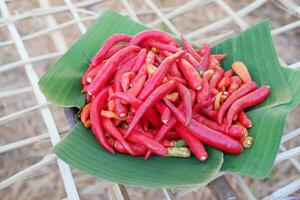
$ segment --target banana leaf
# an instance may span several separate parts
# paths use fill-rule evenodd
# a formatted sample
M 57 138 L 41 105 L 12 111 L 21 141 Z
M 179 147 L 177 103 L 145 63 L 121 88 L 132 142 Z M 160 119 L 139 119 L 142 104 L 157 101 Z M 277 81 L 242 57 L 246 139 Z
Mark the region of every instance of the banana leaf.
M 250 130 L 250 135 L 254 136 L 255 142 L 252 148 L 244 151 L 241 155 L 235 156 L 225 155 L 221 152 L 208 147 L 209 159 L 204 162 L 197 161 L 194 157 L 186 159 L 153 157 L 145 162 L 142 158 L 119 154 L 111 155 L 100 147 L 90 131 L 79 122 L 54 149 L 54 153 L 63 160 L 78 169 L 92 175 L 119 183 L 147 187 L 185 187 L 208 182 L 220 171 L 231 172 L 248 175 L 253 177 L 262 178 L 266 177 L 270 171 L 277 153 L 285 121 L 286 116 L 298 103 L 300 99 L 299 95 L 300 85 L 297 81 L 298 72 L 291 71 L 280 67 L 270 33 L 268 22 L 263 22 L 241 33 L 235 37 L 217 45 L 212 49 L 216 53 L 226 53 L 228 57 L 223 64 L 227 70 L 233 61 L 241 60 L 246 64 L 254 80 L 260 85 L 264 84 L 271 86 L 271 94 L 267 100 L 259 106 L 252 108 L 248 112 L 253 122 L 253 126 Z M 87 66 L 88 58 L 85 52 L 94 55 L 108 37 L 115 33 L 126 33 L 132 35 L 149 28 L 119 15 L 114 12 L 109 11 L 102 14 L 89 29 L 48 71 L 42 78 L 39 83 L 40 88 L 50 101 L 60 106 L 81 108 L 85 103 L 85 96 L 80 93 L 81 87 L 80 79 Z

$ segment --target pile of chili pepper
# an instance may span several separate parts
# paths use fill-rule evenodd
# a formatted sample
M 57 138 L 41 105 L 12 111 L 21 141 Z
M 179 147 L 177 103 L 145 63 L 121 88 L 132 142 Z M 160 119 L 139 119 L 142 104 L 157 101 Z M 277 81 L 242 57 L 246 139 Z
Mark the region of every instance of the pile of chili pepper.
M 247 129 L 252 128 L 252 122 L 244 110 L 263 102 L 268 96 L 271 89 L 267 86 L 258 86 L 252 79 L 245 65 L 241 62 L 234 62 L 229 70 L 224 71 L 219 62 L 226 58 L 226 54 L 211 54 L 211 47 L 207 44 L 202 45 L 200 49 L 195 49 L 185 38 L 181 36 L 182 46 L 171 36 L 163 32 L 155 30 L 147 30 L 133 36 L 125 34 L 115 34 L 109 37 L 92 59 L 90 64 L 82 77 L 81 82 L 83 86 L 82 92 L 86 94 L 87 103 L 81 111 L 80 118 L 86 128 L 90 128 L 102 147 L 114 155 L 116 150 L 121 153 L 130 154 L 134 156 L 144 156 L 146 160 L 153 154 L 160 156 L 188 157 L 193 153 L 198 160 L 205 161 L 208 157 L 204 144 L 215 148 L 229 154 L 241 154 L 244 148 L 249 148 L 253 142 L 253 138 L 248 135 Z

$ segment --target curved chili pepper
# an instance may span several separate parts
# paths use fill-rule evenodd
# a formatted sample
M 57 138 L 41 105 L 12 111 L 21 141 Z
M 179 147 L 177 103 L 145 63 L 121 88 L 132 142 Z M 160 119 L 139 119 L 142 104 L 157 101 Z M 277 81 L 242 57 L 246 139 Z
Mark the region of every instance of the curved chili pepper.
M 119 98 L 123 100 L 124 100 L 130 104 L 135 108 L 133 109 L 137 109 L 144 103 L 141 100 L 133 96 L 127 94 L 121 93 L 115 93 L 107 100 L 113 100 L 111 99 Z M 153 127 L 157 128 L 161 126 L 161 120 L 160 122 L 159 117 L 156 113 L 151 107 L 145 114 L 147 118 Z
M 92 131 L 95 136 L 101 145 L 103 147 L 112 154 L 115 154 L 115 152 L 108 142 L 105 136 L 105 134 L 103 130 L 101 121 L 100 112 L 104 107 L 105 106 L 108 95 L 108 88 L 106 87 L 99 93 L 91 104 L 91 111 L 90 115 L 91 125 Z
M 233 103 L 228 111 L 227 116 L 227 125 L 231 125 L 234 115 L 236 115 L 241 111 L 249 107 L 255 106 L 265 100 L 268 96 L 270 92 L 270 88 L 267 86 L 261 86 L 260 88 L 238 99 Z
M 91 83 L 96 76 L 99 71 L 103 66 L 105 63 L 106 62 L 102 62 L 102 63 L 98 65 L 92 70 L 88 73 L 86 75 L 85 79 L 88 84 Z
M 134 156 L 141 156 L 145 155 L 145 154 L 147 151 L 146 147 L 142 145 L 138 144 L 130 143 L 129 144 L 134 154 Z M 123 153 L 128 153 L 128 152 L 120 142 L 116 141 L 114 144 L 114 147 L 118 152 Z
M 196 60 L 200 61 L 201 59 L 199 55 L 197 53 L 192 45 L 181 35 L 181 40 L 184 46 L 187 50 Z
M 80 119 L 82 123 L 83 123 L 86 128 L 90 127 L 89 126 L 89 123 L 87 122 L 90 117 L 91 103 L 87 104 L 86 104 L 81 111 L 80 115 Z
M 162 83 L 165 76 L 167 72 L 169 67 L 175 62 L 177 58 L 181 57 L 185 52 L 186 51 L 180 51 L 168 57 L 164 60 L 158 68 L 155 74 L 149 80 L 145 85 L 138 97 L 143 100 L 145 100 L 158 86 Z
M 180 139 L 179 135 L 175 132 L 171 132 L 172 129 L 176 126 L 177 122 L 176 118 L 173 116 L 171 116 L 170 120 L 165 124 L 163 124 L 156 135 L 155 136 L 154 140 L 159 142 L 163 140 L 164 138 L 167 139 L 176 140 Z M 145 156 L 145 160 L 147 160 L 151 155 L 151 151 L 148 151 L 146 155 Z M 184 104 L 182 103 L 180 103 L 178 107 L 180 110 L 183 109 L 184 109 Z M 194 96 L 196 95 L 192 95 L 192 101 L 193 103 L 195 98 Z
M 129 44 L 126 44 L 122 45 L 115 45 L 112 47 L 111 48 L 107 53 L 108 54 L 106 54 L 104 59 L 108 59 L 109 58 L 122 49 L 129 46 L 127 45 Z
M 239 88 L 242 81 L 241 80 L 238 76 L 232 76 L 230 79 L 230 85 L 228 89 L 228 93 L 231 94 L 237 90 Z
M 149 39 L 154 40 L 156 40 L 163 43 L 167 43 L 173 42 L 177 43 L 177 41 L 171 36 L 164 32 L 156 30 L 147 30 L 139 33 L 132 37 L 131 42 L 130 40 L 130 45 L 138 45 L 145 41 Z
M 104 118 L 115 119 L 123 121 L 127 119 L 127 117 L 121 118 L 118 116 L 117 115 L 117 114 L 112 111 L 102 110 L 101 111 L 101 116 L 106 117 Z
M 168 51 L 172 53 L 175 53 L 181 49 L 178 49 L 177 47 L 167 44 L 152 40 L 147 41 L 147 43 L 152 47 L 156 48 L 160 50 L 163 50 Z
M 110 58 L 108 60 L 99 71 L 97 75 L 87 88 L 87 92 L 91 95 L 94 95 L 98 93 L 108 82 L 114 74 L 114 73 L 117 68 L 117 67 L 122 60 L 131 53 L 136 52 L 140 50 L 140 47 L 134 46 L 129 46 L 131 47 L 127 47 L 121 50 L 115 54 Z
M 125 140 L 122 135 L 117 128 L 110 119 L 103 117 L 102 119 L 102 123 L 103 127 L 106 131 L 107 132 L 118 141 L 121 143 L 126 150 L 128 152 L 132 155 L 134 155 L 134 153 L 131 148 L 130 146 Z
M 192 120 L 188 127 L 187 125 L 188 130 L 192 132 L 194 136 L 198 138 L 205 143 L 226 153 L 233 154 L 239 154 L 242 152 L 243 148 L 240 142 L 237 141 L 233 139 L 228 136 L 217 131 L 213 130 L 194 120 Z M 168 101 L 164 99 L 166 105 L 170 108 L 174 115 L 180 123 L 184 124 L 184 116 L 173 104 Z
M 230 83 L 230 78 L 229 78 L 225 76 L 219 81 L 221 82 L 219 82 L 217 87 L 219 91 L 225 91 L 225 88 L 229 87 Z
M 130 82 L 136 75 L 134 72 L 130 71 L 131 72 L 125 72 L 121 77 L 121 85 L 124 92 L 126 92 L 128 90 Z
M 196 114 L 192 117 L 197 121 L 211 129 L 224 133 L 231 137 L 235 139 L 238 139 L 242 137 L 243 135 L 243 129 L 237 125 L 233 125 L 228 128 L 227 128 L 226 124 L 222 124 L 220 125 L 216 122 L 210 120 L 200 115 Z
M 202 57 L 200 61 L 200 65 L 203 71 L 207 70 L 210 65 L 210 59 L 211 49 L 209 45 L 207 44 L 203 44 L 201 48 Z
M 161 102 L 160 102 L 156 104 L 156 109 L 161 115 L 161 120 L 163 123 L 167 123 L 169 120 L 171 116 L 171 112 L 168 107 L 167 107 Z
M 247 115 L 244 111 L 241 111 L 238 116 L 238 119 L 241 124 L 247 128 L 253 127 L 252 126 L 252 121 Z
M 109 100 L 107 104 L 108 104 L 107 107 L 108 107 L 108 111 L 112 111 L 113 112 L 115 107 L 114 100 Z M 110 97 L 114 94 L 114 90 L 112 85 L 110 85 L 108 91 L 108 97 Z
M 134 96 L 134 97 L 138 96 L 138 95 L 142 89 L 146 80 L 147 76 L 145 75 L 143 76 L 142 76 L 138 79 L 136 83 L 132 85 L 132 87 L 127 90 L 126 93 L 127 94 Z
M 209 90 L 212 91 L 214 90 L 212 89 L 216 89 L 218 84 L 224 75 L 224 70 L 222 69 L 215 69 L 215 73 L 212 76 L 209 82 L 210 87 Z
M 143 49 L 138 53 L 136 61 L 133 66 L 132 69 L 132 71 L 136 73 L 136 72 L 140 71 L 139 70 L 145 62 L 147 54 L 147 49 Z
M 95 67 L 99 62 L 100 64 L 105 57 L 107 53 L 111 48 L 112 47 L 116 44 L 120 42 L 128 42 L 130 41 L 132 37 L 130 35 L 118 33 L 119 34 L 115 34 L 109 37 L 102 46 L 96 54 L 92 59 L 92 63 Z
M 200 75 L 203 71 L 203 68 L 202 70 L 200 62 L 195 59 L 191 54 L 187 53 L 184 55 L 184 57 L 193 67 L 197 69 L 198 73 L 200 73 Z
M 151 94 L 139 108 L 136 113 L 131 123 L 130 124 L 126 134 L 125 137 L 127 137 L 135 127 L 144 114 L 145 113 L 156 103 L 175 88 L 177 84 L 173 81 L 169 81 L 166 83 L 161 85 L 154 90 Z
M 215 71 L 211 69 L 204 71 L 202 77 L 203 78 L 205 78 L 209 81 L 210 80 Z
M 217 122 L 220 124 L 222 124 L 224 116 L 232 104 L 238 99 L 242 97 L 250 92 L 251 92 L 256 89 L 257 86 L 255 82 L 251 82 L 243 86 L 229 96 L 226 100 L 221 106 L 218 113 L 217 118 Z
M 187 88 L 183 85 L 182 84 L 178 84 L 177 88 L 183 102 L 185 109 L 185 126 L 189 125 L 192 119 L 192 99 L 191 94 L 188 88 Z
M 231 78 L 233 76 L 233 72 L 234 73 L 232 68 L 228 69 L 226 72 L 225 70 L 224 76 L 228 78 Z
M 201 102 L 199 103 L 203 102 L 208 99 L 210 95 L 209 86 L 209 85 L 208 81 L 206 77 L 203 77 L 202 82 L 202 89 L 199 91 L 197 91 L 197 102 Z
M 182 58 L 178 60 L 178 65 L 180 69 L 183 74 L 183 75 L 189 84 L 192 89 L 197 90 L 201 90 L 202 86 L 202 83 L 200 75 L 197 71 L 189 62 Z
M 235 62 L 232 64 L 232 68 L 235 73 L 239 76 L 244 83 L 248 83 L 252 81 L 251 77 L 246 66 L 245 66 L 243 62 Z
M 162 145 L 158 142 L 144 135 L 134 131 L 132 131 L 132 133 L 127 137 L 128 141 L 132 142 L 133 143 L 144 145 L 146 148 L 150 150 L 157 155 L 166 157 L 165 156 L 167 155 L 167 149 Z M 126 134 L 126 130 L 122 130 L 121 128 L 122 133 L 125 134 Z
M 136 59 L 134 55 L 133 57 L 129 57 L 121 63 L 117 72 L 114 77 L 114 83 L 113 81 L 114 87 L 114 91 L 117 92 L 122 92 L 122 80 L 121 78 L 123 73 L 130 71 L 131 68 Z M 127 109 L 125 105 L 123 105 L 119 99 L 116 99 L 115 102 L 115 111 L 118 116 L 122 118 L 127 116 Z
M 142 66 L 138 72 L 136 76 L 132 81 L 131 84 L 132 86 L 136 84 L 136 83 L 140 78 L 141 77 L 145 75 L 147 76 L 147 66 L 151 64 L 152 65 L 155 59 L 155 55 L 152 51 L 148 51 L 146 58 L 146 60 L 144 64 Z
M 175 128 L 176 131 L 183 139 L 188 145 L 191 150 L 195 156 L 198 160 L 203 161 L 207 159 L 208 157 L 208 155 L 206 151 L 204 146 L 201 141 L 200 141 L 192 134 L 188 128 L 180 124 L 178 124 Z

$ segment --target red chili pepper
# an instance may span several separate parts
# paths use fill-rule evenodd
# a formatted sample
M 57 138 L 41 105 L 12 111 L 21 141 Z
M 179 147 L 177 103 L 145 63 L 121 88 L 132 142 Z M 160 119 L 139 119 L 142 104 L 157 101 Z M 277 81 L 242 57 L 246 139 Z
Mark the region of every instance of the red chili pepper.
M 202 70 L 200 62 L 195 59 L 191 54 L 187 53 L 184 55 L 185 60 L 186 59 L 198 72 L 199 73 L 201 74 L 203 72 L 203 68 Z
M 178 84 L 177 88 L 183 102 L 185 109 L 185 126 L 189 125 L 192 119 L 192 99 L 191 94 L 188 88 L 187 88 L 183 85 L 182 84 Z
M 150 46 L 160 50 L 163 50 L 168 51 L 172 53 L 175 53 L 181 49 L 176 48 L 175 46 L 167 44 L 152 40 L 150 40 L 146 42 L 150 45 Z
M 207 44 L 203 44 L 201 48 L 202 57 L 200 63 L 200 65 L 203 71 L 207 70 L 210 65 L 210 59 L 211 49 L 209 45 Z
M 99 71 L 103 66 L 105 64 L 104 60 L 102 63 L 98 65 L 92 70 L 88 73 L 86 75 L 85 79 L 87 84 L 91 83 L 96 76 Z
M 114 87 L 114 91 L 117 92 L 122 92 L 122 80 L 121 78 L 123 73 L 130 71 L 131 68 L 136 59 L 134 55 L 131 59 L 131 57 L 129 57 L 124 61 L 120 65 L 118 70 L 114 77 L 114 83 L 113 81 Z M 127 109 L 125 105 L 123 105 L 119 99 L 116 99 L 115 102 L 115 111 L 118 116 L 122 118 L 126 117 L 127 115 Z
M 162 141 L 166 136 L 167 138 L 167 135 L 175 126 L 177 122 L 176 118 L 172 117 L 171 117 L 169 121 L 160 128 L 159 132 L 155 136 L 154 140 L 158 142 Z M 151 151 L 149 151 L 146 153 L 145 160 L 147 160 L 151 155 Z
M 147 150 L 144 146 L 139 144 L 129 143 L 130 147 L 131 147 L 133 152 L 134 152 L 134 156 L 141 156 L 146 155 L 144 154 L 148 151 Z M 116 141 L 114 144 L 115 149 L 119 152 L 122 153 L 128 153 L 128 152 L 120 142 Z
M 215 69 L 215 73 L 212 76 L 209 83 L 210 85 L 210 89 L 208 90 L 213 91 L 213 89 L 216 89 L 218 84 L 224 75 L 224 70 L 222 69 Z
M 233 154 L 239 154 L 242 152 L 243 148 L 240 142 L 237 141 L 233 139 L 228 136 L 217 131 L 213 130 L 194 120 L 193 119 L 189 126 L 187 126 L 188 130 L 192 132 L 194 136 L 198 138 L 205 143 L 226 153 Z M 173 104 L 168 101 L 164 99 L 166 105 L 170 108 L 174 115 L 180 123 L 184 124 L 184 116 Z
M 180 77 L 167 75 L 167 79 L 169 80 L 173 80 L 182 84 L 187 85 L 187 81 L 184 79 Z
M 147 76 L 145 75 L 143 76 L 142 76 L 138 79 L 136 83 L 132 85 L 132 87 L 127 90 L 126 93 L 127 94 L 134 96 L 134 97 L 138 96 L 138 95 L 142 89 L 146 80 Z
M 102 127 L 101 121 L 100 112 L 104 107 L 105 106 L 108 95 L 108 88 L 106 87 L 99 93 L 91 104 L 91 114 L 90 112 L 91 125 L 92 131 L 95 136 L 101 145 L 103 147 L 112 154 L 115 154 L 115 152 L 108 142 L 105 136 L 105 134 Z
M 267 86 L 261 86 L 260 88 L 238 99 L 233 103 L 228 111 L 227 116 L 227 125 L 231 125 L 233 117 L 241 111 L 249 107 L 255 106 L 265 100 L 268 96 L 270 92 L 270 88 Z
M 186 51 L 180 51 L 168 57 L 164 60 L 158 68 L 155 74 L 149 80 L 145 85 L 138 97 L 143 100 L 145 100 L 163 81 L 164 77 L 165 77 L 169 67 L 175 62 L 177 58 L 181 57 L 185 52 Z
M 125 140 L 122 135 L 117 128 L 110 119 L 103 117 L 102 119 L 102 123 L 103 127 L 106 131 L 107 132 L 118 141 L 119 141 L 126 150 L 128 152 L 132 155 L 134 155 L 134 153 L 131 148 L 130 146 Z
M 131 72 L 125 72 L 121 77 L 121 85 L 124 92 L 126 92 L 128 90 L 130 82 L 136 75 L 134 72 L 130 71 Z
M 209 85 L 208 81 L 206 77 L 203 77 L 202 82 L 202 86 L 203 86 L 201 90 L 199 91 L 197 91 L 197 102 L 201 102 L 200 103 L 205 101 L 209 98 L 210 94 Z
M 230 84 L 230 78 L 224 76 L 220 81 L 218 84 L 218 87 L 217 87 L 219 91 L 225 91 L 225 87 L 226 89 Z
M 131 84 L 132 86 L 136 84 L 136 83 L 140 78 L 141 77 L 145 75 L 147 76 L 148 72 L 147 74 L 147 69 L 148 65 L 152 65 L 155 59 L 155 55 L 152 51 L 148 51 L 146 58 L 146 60 L 144 64 L 142 66 L 138 72 L 136 76 L 132 81 Z
M 128 47 L 128 44 L 123 44 L 125 45 L 115 45 L 112 47 L 111 48 L 107 53 L 108 54 L 106 54 L 104 59 L 108 59 L 109 58 L 122 49 L 125 49 L 123 48 Z
M 199 55 L 197 53 L 192 45 L 181 35 L 181 39 L 184 46 L 187 50 L 196 60 L 200 61 L 201 59 Z
M 209 81 L 210 80 L 215 71 L 211 69 L 204 71 L 202 77 L 203 78 L 205 78 Z
M 156 40 L 163 43 L 167 43 L 173 42 L 177 43 L 177 42 L 173 37 L 169 35 L 164 32 L 163 32 L 156 30 L 147 30 L 139 33 L 132 37 L 131 42 L 130 40 L 130 45 L 138 45 L 142 43 L 142 42 L 150 39 L 152 40 Z
M 176 131 L 183 139 L 188 145 L 191 150 L 197 159 L 203 161 L 207 159 L 208 157 L 208 155 L 206 151 L 204 146 L 201 141 L 200 141 L 192 134 L 188 128 L 180 124 L 178 124 L 175 128 Z
M 149 125 L 148 120 L 146 118 L 142 118 L 143 129 L 146 131 L 150 130 L 148 129 Z
M 105 57 L 108 51 L 116 44 L 120 42 L 128 42 L 130 41 L 132 37 L 131 36 L 126 34 L 122 34 L 118 33 L 119 34 L 115 34 L 109 37 L 102 46 L 96 54 L 92 59 L 92 63 L 95 67 L 98 63 L 101 63 Z
M 163 84 L 155 89 L 151 94 L 139 108 L 136 113 L 134 117 L 132 122 L 130 124 L 126 134 L 125 137 L 127 137 L 135 127 L 144 114 L 145 113 L 156 103 L 160 100 L 167 94 L 173 90 L 176 86 L 177 84 L 173 81 L 168 81 L 167 83 Z
M 211 105 L 206 106 L 208 107 L 202 107 L 199 111 L 199 112 L 210 119 L 215 121 L 217 117 L 218 112 L 214 110 L 213 111 L 213 106 Z
M 115 71 L 122 60 L 131 53 L 136 52 L 140 50 L 140 48 L 136 46 L 129 46 L 131 47 L 127 47 L 121 50 L 110 58 L 109 59 L 99 71 L 97 75 L 87 88 L 87 90 L 88 94 L 93 95 L 97 94 L 99 91 L 103 89 L 103 88 L 108 82 L 114 74 Z
M 89 128 L 89 124 L 87 122 L 90 117 L 91 104 L 89 103 L 90 104 L 86 104 L 81 111 L 80 115 L 80 119 L 82 123 L 83 123 L 86 128 Z
M 242 81 L 241 80 L 238 76 L 232 76 L 230 79 L 230 85 L 228 89 L 228 93 L 231 94 L 237 90 L 239 89 L 237 88 L 239 88 Z
M 171 112 L 168 107 L 165 106 L 164 103 L 160 102 L 156 104 L 156 109 L 161 115 L 161 120 L 163 123 L 167 123 L 169 120 L 171 116 Z
M 251 128 L 252 126 L 252 121 L 247 115 L 244 111 L 241 111 L 239 114 L 238 119 L 241 124 L 245 127 L 247 128 Z
M 133 66 L 132 69 L 133 72 L 137 73 L 142 66 L 145 62 L 147 54 L 147 49 L 143 49 L 138 53 L 136 61 Z
M 243 135 L 243 129 L 236 125 L 233 125 L 228 128 L 227 127 L 225 124 L 222 124 L 220 125 L 216 122 L 210 120 L 200 115 L 196 114 L 192 116 L 194 117 L 193 118 L 200 123 L 212 129 L 220 132 L 225 133 L 231 137 L 235 139 L 238 139 L 242 137 Z
M 172 76 L 174 76 L 179 78 L 183 77 L 182 76 L 178 68 L 178 65 L 175 63 L 173 63 L 170 67 L 168 71 L 168 74 Z
M 133 109 L 137 109 L 144 103 L 141 100 L 133 96 L 127 94 L 121 93 L 115 93 L 108 99 L 111 100 L 117 98 L 123 99 L 124 100 L 130 104 L 135 108 Z M 146 116 L 149 121 L 150 122 L 152 126 L 156 128 L 161 127 L 161 120 L 160 122 L 159 117 L 156 113 L 151 107 L 146 113 Z
M 191 88 L 195 90 L 201 90 L 202 86 L 202 83 L 200 75 L 197 71 L 189 62 L 182 58 L 178 60 L 178 65 L 185 78 L 188 82 Z
M 119 120 L 123 121 L 127 119 L 127 117 L 123 118 L 121 118 L 118 116 L 117 115 L 117 114 L 112 111 L 102 110 L 101 112 L 101 116 L 105 117 L 106 118 Z
M 128 141 L 138 144 L 143 145 L 148 149 L 150 150 L 157 155 L 166 157 L 165 156 L 167 155 L 167 149 L 162 145 L 158 142 L 144 135 L 139 133 L 139 132 L 132 131 L 132 132 L 128 137 Z M 121 128 L 122 133 L 125 134 L 126 134 L 126 130 L 122 130 Z
M 226 113 L 232 104 L 238 99 L 242 97 L 250 92 L 251 92 L 256 89 L 257 86 L 255 82 L 251 82 L 243 86 L 229 96 L 226 100 L 221 106 L 219 110 L 217 118 L 217 122 L 222 125 L 223 119 Z
M 173 131 L 169 131 L 165 134 L 164 138 L 168 140 L 175 141 L 176 141 L 182 138 L 180 136 L 177 132 Z
M 219 61 L 220 61 L 226 58 L 227 56 L 227 54 L 215 54 L 210 56 L 218 60 Z
M 228 78 L 231 78 L 233 76 L 233 72 L 234 73 L 232 68 L 228 69 L 230 70 L 225 71 L 225 72 L 224 76 Z

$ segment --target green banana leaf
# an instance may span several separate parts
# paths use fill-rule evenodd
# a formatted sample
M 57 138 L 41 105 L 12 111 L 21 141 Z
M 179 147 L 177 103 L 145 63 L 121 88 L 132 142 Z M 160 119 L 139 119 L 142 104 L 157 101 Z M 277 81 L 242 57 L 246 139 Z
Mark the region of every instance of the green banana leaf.
M 255 137 L 255 142 L 252 148 L 244 151 L 241 155 L 235 156 L 225 155 L 223 160 L 223 153 L 208 147 L 209 159 L 204 162 L 197 161 L 194 157 L 187 159 L 153 157 L 145 162 L 142 158 L 119 154 L 112 156 L 100 147 L 90 131 L 84 128 L 80 122 L 73 128 L 62 142 L 55 146 L 54 151 L 61 159 L 80 170 L 95 176 L 119 183 L 147 187 L 184 187 L 207 182 L 213 178 L 223 165 L 221 170 L 243 174 L 259 178 L 265 178 L 271 169 L 277 152 L 286 116 L 298 103 L 300 99 L 297 77 L 298 73 L 280 67 L 274 47 L 267 22 L 263 22 L 249 29 L 235 37 L 215 46 L 212 50 L 216 53 L 227 53 L 228 57 L 223 64 L 228 69 L 233 61 L 241 60 L 246 64 L 254 80 L 260 85 L 264 84 L 271 86 L 271 96 L 262 104 L 249 110 L 254 125 L 249 134 Z M 87 66 L 88 59 L 85 52 L 94 55 L 108 37 L 115 33 L 135 34 L 148 28 L 140 24 L 136 23 L 113 12 L 104 12 L 89 29 L 68 51 L 42 78 L 39 83 L 40 88 L 49 100 L 61 106 L 81 108 L 85 102 L 84 95 L 80 93 L 81 88 L 80 79 Z M 290 86 L 293 86 L 291 91 Z

